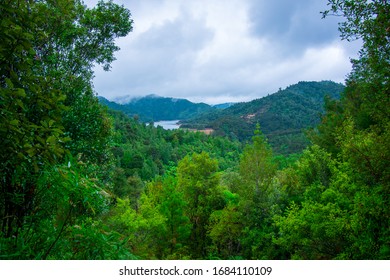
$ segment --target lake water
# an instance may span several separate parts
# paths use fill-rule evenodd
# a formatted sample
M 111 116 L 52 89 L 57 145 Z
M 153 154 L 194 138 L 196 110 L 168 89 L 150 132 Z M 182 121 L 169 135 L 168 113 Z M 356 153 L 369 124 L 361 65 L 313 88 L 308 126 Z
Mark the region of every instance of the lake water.
M 181 126 L 178 124 L 179 120 L 171 120 L 169 121 L 162 121 L 154 122 L 154 125 L 155 127 L 160 126 L 164 128 L 165 129 L 170 130 L 177 129 Z

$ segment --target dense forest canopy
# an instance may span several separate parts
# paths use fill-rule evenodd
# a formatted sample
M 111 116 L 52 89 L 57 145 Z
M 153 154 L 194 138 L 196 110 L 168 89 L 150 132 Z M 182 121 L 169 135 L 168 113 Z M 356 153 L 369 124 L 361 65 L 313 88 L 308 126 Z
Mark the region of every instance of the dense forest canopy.
M 320 119 L 320 115 L 324 113 L 325 100 L 339 99 L 340 95 L 344 88 L 342 84 L 329 81 L 322 81 L 320 82 L 300 82 L 284 89 L 264 97 L 248 102 L 243 102 L 235 104 L 224 110 L 212 111 L 190 119 L 182 121 L 182 127 L 199 129 L 210 128 L 214 130 L 214 135 L 226 136 L 234 140 L 246 141 L 250 140 L 252 136 L 257 124 L 260 124 L 263 132 L 265 134 L 275 153 L 287 155 L 294 153 L 300 153 L 308 146 L 309 142 L 305 134 L 305 131 L 318 125 Z
M 108 110 L 101 106 L 93 90 L 93 66 L 98 64 L 108 71 L 118 49 L 114 39 L 128 35 L 133 24 L 129 10 L 111 1 L 101 1 L 93 8 L 87 8 L 81 0 L 7 1 L 0 2 L 0 137 L 1 141 L 0 168 L 0 259 L 390 259 L 389 189 L 390 181 L 390 99 L 389 77 L 390 61 L 390 4 L 386 1 L 367 1 L 329 0 L 324 16 L 341 15 L 345 20 L 340 26 L 341 37 L 348 40 L 360 38 L 363 44 L 340 98 L 325 100 L 326 111 L 322 116 L 319 124 L 308 133 L 311 144 L 301 153 L 288 156 L 276 155 L 262 129 L 263 124 L 254 124 L 250 141 L 243 143 L 221 136 L 213 136 L 181 130 L 168 131 L 145 124 L 120 112 Z

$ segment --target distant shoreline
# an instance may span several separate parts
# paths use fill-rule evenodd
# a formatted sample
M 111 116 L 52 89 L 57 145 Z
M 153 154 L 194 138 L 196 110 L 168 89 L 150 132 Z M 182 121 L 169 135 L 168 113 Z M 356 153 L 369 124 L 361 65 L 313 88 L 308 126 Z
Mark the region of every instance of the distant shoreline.
M 181 120 L 176 120 L 164 121 L 164 120 L 162 121 L 154 122 L 154 126 L 156 127 L 160 126 L 164 129 L 169 130 L 180 129 L 181 126 L 180 121 Z M 211 135 L 214 131 L 214 129 L 210 128 L 201 129 L 201 130 L 198 129 L 184 128 L 184 130 L 194 132 L 201 132 L 207 135 Z
M 156 127 L 160 126 L 167 130 L 179 129 L 181 125 L 179 124 L 180 120 L 173 120 L 165 121 L 167 120 L 164 120 L 160 121 L 154 122 L 154 126 Z

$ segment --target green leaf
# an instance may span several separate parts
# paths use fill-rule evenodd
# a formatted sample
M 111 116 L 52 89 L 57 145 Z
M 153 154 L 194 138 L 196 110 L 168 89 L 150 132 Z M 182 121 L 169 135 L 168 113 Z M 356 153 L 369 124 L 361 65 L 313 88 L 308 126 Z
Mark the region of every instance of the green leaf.
M 14 126 L 18 126 L 20 122 L 20 121 L 15 119 L 11 121 L 10 120 L 10 124 Z

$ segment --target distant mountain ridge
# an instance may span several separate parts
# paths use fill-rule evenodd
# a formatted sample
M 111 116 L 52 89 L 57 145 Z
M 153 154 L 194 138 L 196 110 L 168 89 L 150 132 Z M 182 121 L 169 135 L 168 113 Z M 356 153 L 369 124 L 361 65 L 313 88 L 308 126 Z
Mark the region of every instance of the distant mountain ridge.
M 305 129 L 316 126 L 320 120 L 320 116 L 324 111 L 324 99 L 326 95 L 333 99 L 339 99 L 341 93 L 344 89 L 344 85 L 330 81 L 324 81 L 320 82 L 299 82 L 275 93 L 249 102 L 244 102 L 235 104 L 223 110 L 218 110 L 193 119 L 182 122 L 182 128 L 202 129 L 209 128 L 213 129 L 215 134 L 228 136 L 228 137 L 242 141 L 246 141 L 251 139 L 257 123 L 259 123 L 262 131 L 267 137 L 275 152 L 280 153 L 287 154 L 295 152 L 300 152 L 309 143 L 304 134 Z
M 235 104 L 237 103 L 229 102 L 227 103 L 218 104 L 211 106 L 218 109 L 226 109 L 234 105 Z
M 141 99 L 145 98 L 149 99 L 158 98 L 164 98 L 164 97 L 154 94 L 148 94 L 150 95 L 142 96 L 131 96 L 129 95 L 121 96 L 113 98 L 112 102 L 113 102 L 117 103 L 121 105 L 125 105 L 130 103 L 134 103 Z
M 331 81 L 322 81 L 320 82 L 301 82 L 269 95 L 249 102 L 233 103 L 226 103 L 212 106 L 204 103 L 193 103 L 185 99 L 181 99 L 152 95 L 136 98 L 124 97 L 118 98 L 116 103 L 99 96 L 100 102 L 112 109 L 121 111 L 131 117 L 137 116 L 141 121 L 145 122 L 167 120 L 180 120 L 182 128 L 188 128 L 200 130 L 212 129 L 214 134 L 225 136 L 242 141 L 249 141 L 253 135 L 257 123 L 259 123 L 263 132 L 276 153 L 288 154 L 302 151 L 309 143 L 303 131 L 317 125 L 320 120 L 320 116 L 324 111 L 324 100 L 326 95 L 333 99 L 338 99 L 345 86 Z M 126 103 L 122 105 L 117 102 Z
M 195 117 L 207 112 L 210 112 L 216 109 L 209 105 L 204 103 L 194 103 L 184 99 L 157 96 L 153 94 L 143 97 L 130 98 L 127 96 L 115 99 L 116 101 L 110 101 L 103 97 L 99 97 L 101 103 L 112 109 L 121 111 L 131 117 L 138 116 L 141 121 L 145 122 L 167 120 L 184 120 Z

